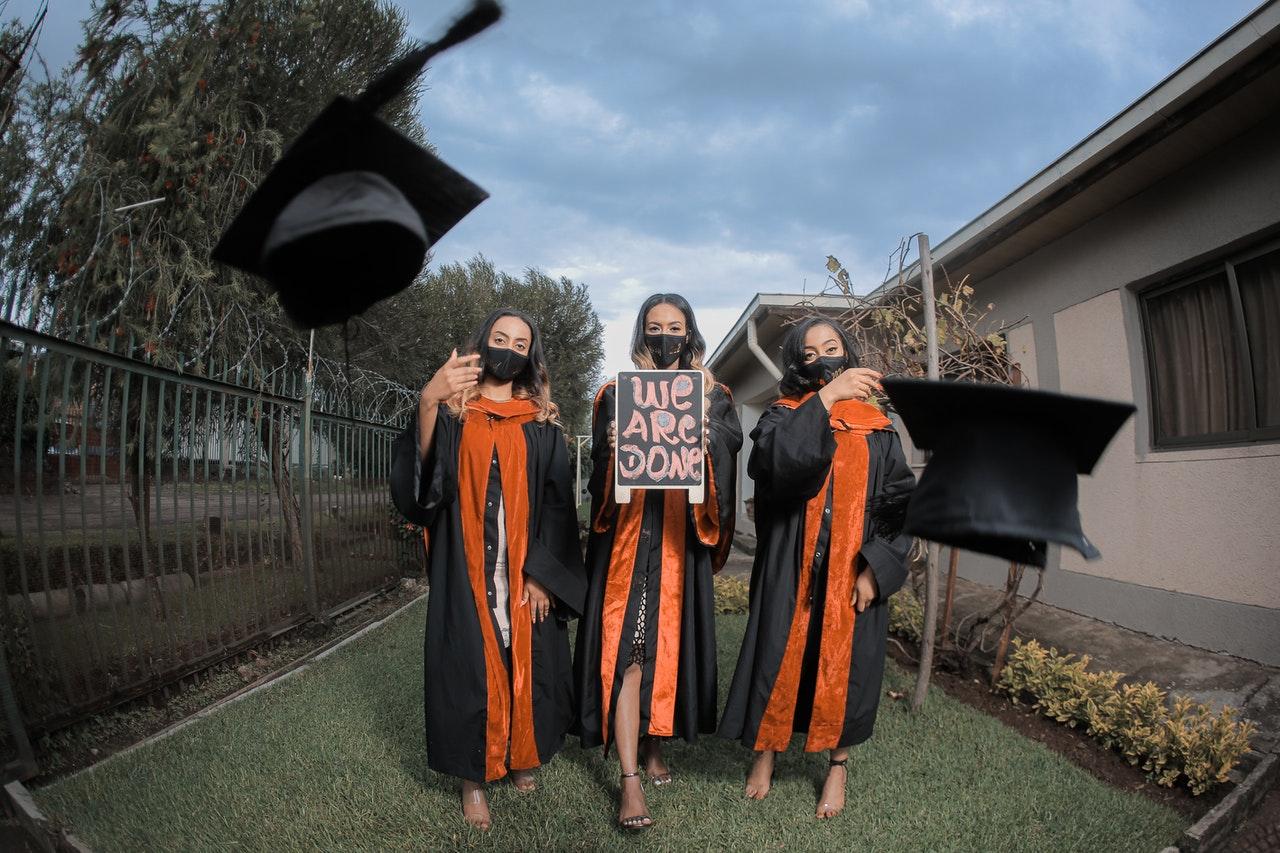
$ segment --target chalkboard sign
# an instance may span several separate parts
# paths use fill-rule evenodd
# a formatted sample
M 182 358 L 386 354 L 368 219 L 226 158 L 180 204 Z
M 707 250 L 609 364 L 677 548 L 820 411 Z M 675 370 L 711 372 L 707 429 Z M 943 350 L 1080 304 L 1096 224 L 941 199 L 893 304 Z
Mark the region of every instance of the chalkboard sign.
M 704 499 L 704 375 L 697 370 L 639 370 L 619 372 L 617 379 L 615 422 L 617 447 L 614 477 L 616 502 L 629 504 L 631 489 L 687 489 L 690 503 L 702 503 Z

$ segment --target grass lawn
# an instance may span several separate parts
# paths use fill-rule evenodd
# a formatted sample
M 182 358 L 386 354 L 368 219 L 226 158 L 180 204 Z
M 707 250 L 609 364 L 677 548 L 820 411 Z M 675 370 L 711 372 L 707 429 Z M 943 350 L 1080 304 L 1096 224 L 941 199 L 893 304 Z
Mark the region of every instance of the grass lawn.
M 666 752 L 679 781 L 667 788 L 647 790 L 655 827 L 633 838 L 616 831 L 616 763 L 571 745 L 540 773 L 540 790 L 521 796 L 508 783 L 491 786 L 494 830 L 484 835 L 461 823 L 455 782 L 424 770 L 421 698 L 422 602 L 280 687 L 258 693 L 169 738 L 34 793 L 38 803 L 97 851 L 245 849 L 249 850 L 430 849 L 597 849 L 621 846 L 664 849 L 1064 850 L 1157 850 L 1173 842 L 1184 824 L 1176 814 L 1138 795 L 1110 788 L 1041 746 L 937 691 L 931 694 L 925 715 L 913 719 L 902 704 L 884 700 L 874 739 L 854 751 L 850 765 L 849 806 L 838 820 L 814 820 L 816 788 L 826 767 L 823 758 L 793 750 L 780 758 L 773 793 L 762 804 L 744 800 L 741 789 L 748 755 L 736 744 L 708 736 L 694 746 L 674 745 Z M 746 617 L 721 615 L 718 628 L 722 690 L 726 687 Z M 885 688 L 907 689 L 909 676 L 890 663 Z

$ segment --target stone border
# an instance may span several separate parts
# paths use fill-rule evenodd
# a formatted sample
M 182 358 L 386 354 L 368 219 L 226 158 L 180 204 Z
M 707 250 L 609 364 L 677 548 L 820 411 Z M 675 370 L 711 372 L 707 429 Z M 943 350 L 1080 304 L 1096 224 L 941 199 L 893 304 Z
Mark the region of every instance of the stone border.
M 3 795 L 18 823 L 26 831 L 29 841 L 47 853 L 61 853 L 61 851 L 75 851 L 75 853 L 91 853 L 90 849 L 70 833 L 60 829 L 40 810 L 26 787 L 18 780 L 5 785 Z
M 231 694 L 168 726 L 140 741 L 66 777 L 70 779 L 84 773 L 90 773 L 109 762 L 173 735 L 181 729 L 253 694 L 273 687 L 303 672 L 315 663 L 403 614 L 426 597 L 425 593 L 410 600 L 382 618 L 348 635 L 338 638 L 267 674 Z M 41 811 L 28 790 L 19 780 L 4 785 L 3 794 L 21 826 L 27 831 L 31 841 L 47 852 L 74 851 L 78 853 L 92 853 L 91 849 L 69 832 L 59 828 Z
M 1236 828 L 1246 820 L 1280 777 L 1280 755 L 1273 753 L 1264 756 L 1243 781 L 1216 806 L 1203 816 L 1196 824 L 1185 830 L 1176 847 L 1167 850 L 1178 850 L 1182 853 L 1210 853 L 1221 848 Z

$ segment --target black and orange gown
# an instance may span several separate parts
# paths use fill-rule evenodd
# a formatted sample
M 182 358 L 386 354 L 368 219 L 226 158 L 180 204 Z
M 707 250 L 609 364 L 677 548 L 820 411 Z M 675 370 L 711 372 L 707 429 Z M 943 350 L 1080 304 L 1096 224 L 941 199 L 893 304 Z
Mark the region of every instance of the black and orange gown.
M 817 751 L 853 746 L 871 737 L 881 690 L 888 626 L 887 598 L 904 585 L 911 539 L 892 524 L 880 524 L 865 508 L 884 505 L 886 496 L 897 495 L 902 507 L 915 481 L 890 421 L 873 404 L 843 400 L 828 412 L 816 394 L 782 398 L 763 414 L 754 432 L 748 470 L 755 483 L 755 510 L 758 545 L 752 573 L 748 622 L 719 733 L 754 750 L 785 751 L 796 732 L 807 733 L 804 750 Z M 857 569 L 869 564 L 878 588 L 877 598 L 860 614 L 850 604 Z
M 715 731 L 717 696 L 716 652 L 712 576 L 722 566 L 733 537 L 736 455 L 742 444 L 741 427 L 727 389 L 717 384 L 708 398 L 708 445 L 704 504 L 690 504 L 683 490 L 633 490 L 629 504 L 615 503 L 612 478 L 614 461 L 606 432 L 614 414 L 615 386 L 611 381 L 596 396 L 593 420 L 592 526 L 587 548 L 588 590 L 584 613 L 579 625 L 574 665 L 579 704 L 577 732 L 585 748 L 612 743 L 613 716 L 625 669 L 633 662 L 641 666 L 640 734 L 696 740 L 697 734 Z
M 512 769 L 530 769 L 548 761 L 558 751 L 573 720 L 573 687 L 567 620 L 581 613 L 586 588 L 566 438 L 558 426 L 536 420 L 536 403 L 520 398 L 499 402 L 480 397 L 470 402 L 462 420 L 440 406 L 430 454 L 420 462 L 417 415 L 392 447 L 392 498 L 402 515 L 427 529 L 429 590 L 425 634 L 425 722 L 428 767 L 475 782 L 495 781 Z M 504 642 L 494 613 L 499 507 L 503 512 L 507 559 L 509 647 Z M 555 600 L 551 618 L 534 624 L 529 606 L 519 606 L 526 576 L 537 580 Z

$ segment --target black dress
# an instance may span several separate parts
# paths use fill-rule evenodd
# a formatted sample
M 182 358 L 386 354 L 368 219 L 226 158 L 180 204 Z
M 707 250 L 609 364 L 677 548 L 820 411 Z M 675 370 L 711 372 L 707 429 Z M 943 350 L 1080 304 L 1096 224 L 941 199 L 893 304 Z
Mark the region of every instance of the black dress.
M 393 445 L 391 483 L 394 502 L 407 519 L 428 529 L 429 589 L 424 653 L 427 760 L 431 769 L 477 782 L 499 779 L 511 769 L 527 769 L 546 762 L 558 751 L 573 720 L 573 690 L 567 620 L 582 611 L 585 583 L 566 442 L 560 427 L 535 420 L 536 406 L 526 399 L 496 402 L 481 397 L 470 404 L 465 422 L 440 408 L 428 459 L 419 462 L 417 417 Z M 499 507 L 504 513 L 509 596 L 510 646 L 506 648 L 494 614 Z M 533 623 L 527 606 L 520 606 L 524 575 L 536 579 L 554 598 L 553 618 Z
M 911 538 L 865 511 L 868 505 L 903 505 L 915 481 L 890 422 L 875 407 L 854 401 L 838 403 L 829 414 L 816 394 L 800 398 L 784 398 L 764 413 L 754 432 L 749 471 L 755 482 L 758 547 L 752 572 L 749 619 L 719 732 L 753 749 L 785 750 L 794 732 L 807 732 L 806 751 L 852 746 L 871 737 L 881 690 L 888 622 L 887 599 L 905 582 Z M 863 565 L 870 565 L 878 590 L 877 598 L 860 614 L 851 605 L 853 581 Z
M 586 747 L 610 743 L 613 714 L 625 669 L 634 662 L 642 668 L 640 695 L 640 734 L 695 740 L 698 734 L 715 731 L 717 690 L 713 574 L 722 565 L 733 536 L 736 456 L 743 436 L 728 390 L 717 385 L 709 395 L 708 476 L 705 503 L 690 506 L 685 491 L 633 490 L 630 504 L 614 502 L 612 477 L 613 457 L 606 434 L 614 409 L 614 384 L 609 382 L 597 395 L 593 425 L 592 528 L 587 548 L 588 588 L 585 609 L 579 627 L 574 665 L 579 703 L 577 732 Z

